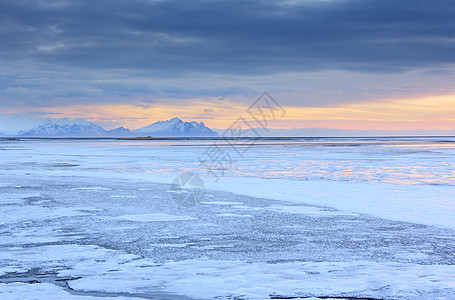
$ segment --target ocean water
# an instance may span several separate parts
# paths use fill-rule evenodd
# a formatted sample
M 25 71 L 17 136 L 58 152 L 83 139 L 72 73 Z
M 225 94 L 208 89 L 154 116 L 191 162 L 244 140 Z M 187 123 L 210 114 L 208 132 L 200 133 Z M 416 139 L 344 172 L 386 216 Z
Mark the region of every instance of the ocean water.
M 0 297 L 23 298 L 33 294 L 42 299 L 117 297 L 128 299 L 136 297 L 162 299 L 257 299 L 300 297 L 428 298 L 455 298 L 455 137 L 402 138 L 274 138 L 231 140 L 187 139 L 160 141 L 140 141 L 105 139 L 36 139 L 0 140 Z M 176 201 L 175 195 L 193 195 L 191 185 L 176 192 L 171 184 L 183 173 L 197 174 L 205 190 L 190 206 Z

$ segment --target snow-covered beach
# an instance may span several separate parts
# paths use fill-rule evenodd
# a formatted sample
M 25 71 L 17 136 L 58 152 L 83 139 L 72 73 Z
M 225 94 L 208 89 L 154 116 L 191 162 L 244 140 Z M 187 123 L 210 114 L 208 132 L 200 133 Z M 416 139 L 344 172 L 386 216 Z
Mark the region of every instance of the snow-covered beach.
M 119 298 L 184 299 L 288 299 L 294 297 L 315 297 L 391 299 L 455 298 L 455 172 L 454 138 L 424 138 L 412 139 L 387 139 L 267 139 L 258 141 L 217 180 L 202 168 L 198 159 L 213 142 L 204 140 L 176 141 L 63 140 L 39 140 L 0 141 L 0 297 L 18 299 L 31 294 L 47 299 L 112 297 Z M 195 206 L 181 206 L 172 199 L 171 182 L 182 172 L 195 172 L 203 179 L 206 189 L 204 197 Z

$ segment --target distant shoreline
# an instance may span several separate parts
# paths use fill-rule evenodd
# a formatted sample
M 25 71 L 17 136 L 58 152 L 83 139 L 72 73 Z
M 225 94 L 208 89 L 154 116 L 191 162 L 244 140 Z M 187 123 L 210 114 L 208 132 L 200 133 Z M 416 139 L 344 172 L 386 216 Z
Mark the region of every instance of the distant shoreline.
M 123 138 L 118 138 L 118 140 L 178 140 L 178 138 L 164 137 L 160 138 L 148 136 L 149 137 L 141 137 Z

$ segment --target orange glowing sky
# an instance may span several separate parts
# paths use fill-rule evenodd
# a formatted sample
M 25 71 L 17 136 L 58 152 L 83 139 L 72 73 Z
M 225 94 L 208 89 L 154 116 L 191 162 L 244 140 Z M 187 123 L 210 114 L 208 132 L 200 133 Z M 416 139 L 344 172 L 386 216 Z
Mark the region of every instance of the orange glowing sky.
M 309 107 L 283 106 L 286 111 L 286 116 L 269 123 L 269 127 L 279 129 L 321 127 L 343 129 L 409 130 L 416 129 L 455 129 L 455 95 L 444 95 L 442 96 L 430 96 L 418 98 L 394 99 L 376 99 L 364 102 L 350 103 L 321 107 Z M 166 120 L 177 116 L 186 121 L 203 121 L 208 127 L 220 129 L 226 128 L 240 116 L 248 118 L 246 105 L 224 99 L 189 99 L 185 105 L 156 103 L 157 104 L 103 104 L 42 107 L 42 111 L 49 113 L 43 117 L 55 117 L 54 113 L 58 113 L 59 117 L 82 118 L 104 125 L 107 129 L 122 126 L 131 129 L 139 128 L 160 120 Z M 28 108 L 18 108 L 7 110 L 9 114 L 22 113 Z

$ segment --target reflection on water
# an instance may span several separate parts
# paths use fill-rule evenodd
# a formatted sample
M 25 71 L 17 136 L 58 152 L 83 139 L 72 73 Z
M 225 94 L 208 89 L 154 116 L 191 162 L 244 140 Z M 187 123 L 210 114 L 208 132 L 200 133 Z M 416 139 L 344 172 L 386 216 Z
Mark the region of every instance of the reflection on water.
M 225 172 L 227 176 L 257 177 L 278 179 L 348 181 L 400 184 L 430 184 L 455 185 L 455 137 L 434 137 L 432 138 L 284 138 L 276 139 L 268 138 L 256 140 L 253 146 L 241 157 L 233 153 L 234 165 Z M 30 167 L 40 168 L 44 162 L 47 168 L 64 168 L 69 166 L 82 170 L 107 170 L 117 172 L 178 174 L 184 171 L 201 173 L 205 172 L 198 159 L 214 141 L 197 139 L 165 141 L 128 141 L 91 139 L 87 140 L 36 140 L 0 141 L 0 149 L 11 152 L 10 161 L 2 161 L 2 168 L 14 167 L 14 161 L 28 162 Z M 217 144 L 229 151 L 230 147 L 228 142 L 218 140 Z M 250 146 L 251 140 L 246 140 L 237 147 L 245 147 Z M 109 160 L 103 160 L 107 155 Z M 20 147 L 21 151 L 16 151 Z
M 238 160 L 232 172 L 248 176 L 268 178 L 287 178 L 295 180 L 316 180 L 357 181 L 396 184 L 432 184 L 455 185 L 455 139 L 436 140 L 432 138 L 410 139 L 371 139 L 365 140 L 359 139 L 327 141 L 312 140 L 278 141 L 269 144 L 259 143 L 247 152 L 245 158 Z

